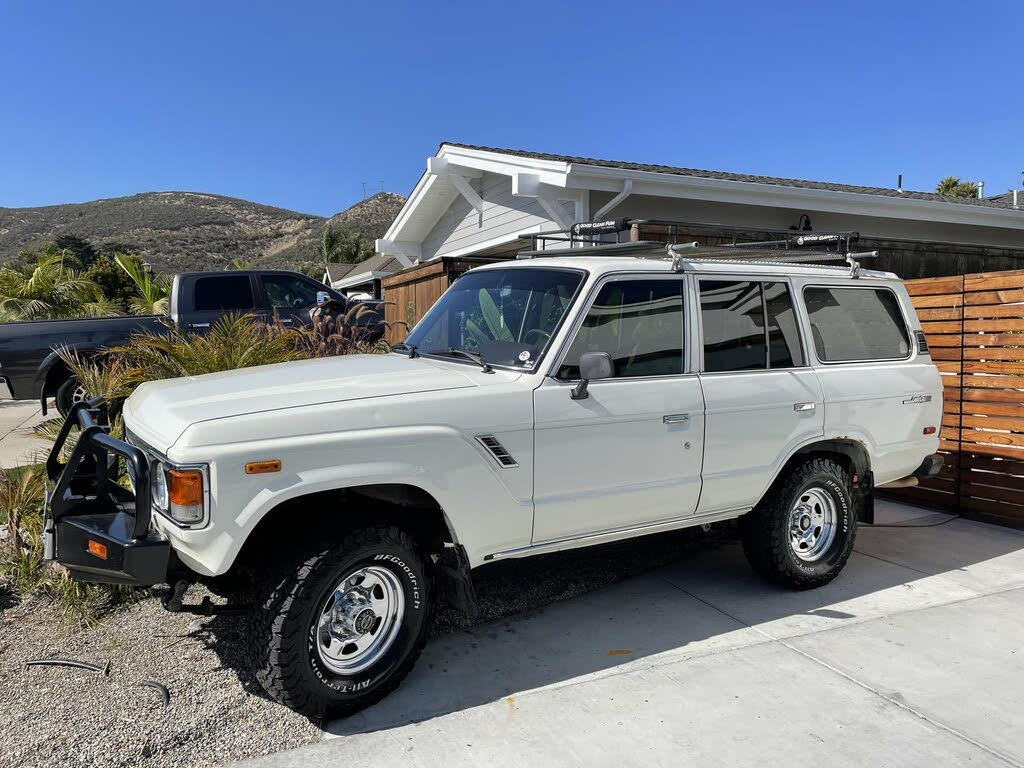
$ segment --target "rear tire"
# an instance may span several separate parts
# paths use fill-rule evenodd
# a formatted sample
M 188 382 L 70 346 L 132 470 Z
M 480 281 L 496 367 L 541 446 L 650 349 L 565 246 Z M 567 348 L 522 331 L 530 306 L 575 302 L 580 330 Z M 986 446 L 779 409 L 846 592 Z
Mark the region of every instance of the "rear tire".
M 395 689 L 409 672 L 425 645 L 432 605 L 432 586 L 426 564 L 409 536 L 398 528 L 382 526 L 352 532 L 336 545 L 292 558 L 266 580 L 258 598 L 253 631 L 250 635 L 259 683 L 272 698 L 296 711 L 314 718 L 346 716 L 375 703 Z
M 76 376 L 72 375 L 59 386 L 55 395 L 55 403 L 58 411 L 62 416 L 66 417 L 74 405 L 78 402 L 83 402 L 88 400 L 89 396 L 84 387 Z
M 839 464 L 827 459 L 810 459 L 793 469 L 787 477 L 779 481 L 756 507 L 741 520 L 741 534 L 745 553 L 754 570 L 771 581 L 797 589 L 809 589 L 827 584 L 840 573 L 852 553 L 857 527 L 857 516 L 848 474 Z

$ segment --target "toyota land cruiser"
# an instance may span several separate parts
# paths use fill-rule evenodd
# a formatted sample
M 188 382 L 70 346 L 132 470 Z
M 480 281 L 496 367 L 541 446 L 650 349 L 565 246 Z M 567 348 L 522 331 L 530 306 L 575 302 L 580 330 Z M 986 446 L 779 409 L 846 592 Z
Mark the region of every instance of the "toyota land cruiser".
M 834 580 L 850 556 L 859 522 L 872 520 L 872 488 L 937 473 L 942 387 L 906 290 L 895 275 L 861 269 L 772 262 L 779 254 L 633 244 L 551 253 L 480 267 L 459 278 L 392 353 L 311 360 L 144 384 L 123 405 L 126 440 L 112 438 L 97 403 L 76 405 L 47 465 L 52 482 L 45 533 L 48 552 L 81 581 L 175 585 L 172 607 L 189 581 L 250 570 L 260 581 L 252 637 L 260 681 L 270 696 L 314 717 L 350 713 L 382 698 L 408 673 L 425 642 L 432 605 L 441 598 L 470 610 L 474 604 L 470 571 L 483 564 L 738 518 L 743 546 L 753 568 L 771 581 L 801 590 Z M 72 425 L 82 432 L 69 461 L 59 459 Z M 115 463 L 126 463 L 133 491 L 116 483 Z

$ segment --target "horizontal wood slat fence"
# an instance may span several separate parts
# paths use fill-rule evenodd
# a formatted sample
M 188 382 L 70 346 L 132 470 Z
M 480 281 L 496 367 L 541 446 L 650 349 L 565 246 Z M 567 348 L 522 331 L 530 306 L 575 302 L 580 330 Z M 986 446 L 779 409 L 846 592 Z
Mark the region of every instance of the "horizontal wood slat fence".
M 943 376 L 944 392 L 940 447 L 946 462 L 940 475 L 913 488 L 887 491 L 885 495 L 990 522 L 1024 529 L 1024 270 L 910 280 L 906 284 L 928 340 L 932 357 Z

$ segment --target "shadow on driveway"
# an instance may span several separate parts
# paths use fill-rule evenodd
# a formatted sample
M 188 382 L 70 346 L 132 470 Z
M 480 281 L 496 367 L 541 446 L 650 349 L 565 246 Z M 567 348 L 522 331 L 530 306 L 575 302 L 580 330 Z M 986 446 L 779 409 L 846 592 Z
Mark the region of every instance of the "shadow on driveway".
M 562 684 L 590 674 L 614 674 L 622 664 L 658 664 L 806 634 L 899 612 L 965 600 L 1024 584 L 1024 533 L 955 519 L 938 527 L 901 528 L 861 527 L 854 555 L 843 574 L 829 586 L 806 592 L 789 591 L 764 582 L 749 569 L 731 525 L 707 534 L 693 529 L 592 548 L 485 566 L 474 573 L 483 616 L 471 623 L 454 610 L 440 611 L 431 639 L 408 680 L 380 703 L 349 718 L 323 724 L 331 736 L 364 733 L 417 722 L 485 704 L 531 689 Z M 250 691 L 261 695 L 244 650 L 245 620 L 226 616 L 211 619 L 199 634 Z M 879 504 L 882 518 L 924 516 L 906 525 L 943 521 L 947 517 L 884 502 Z

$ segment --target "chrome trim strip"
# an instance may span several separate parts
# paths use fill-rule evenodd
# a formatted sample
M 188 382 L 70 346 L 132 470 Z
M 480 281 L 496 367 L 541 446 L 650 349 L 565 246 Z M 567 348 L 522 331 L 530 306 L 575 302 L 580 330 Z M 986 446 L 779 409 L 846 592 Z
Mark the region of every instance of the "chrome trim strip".
M 606 543 L 636 535 L 645 535 L 735 518 L 750 511 L 751 507 L 742 507 L 722 511 L 691 515 L 658 522 L 609 530 L 572 537 L 568 537 L 498 552 L 484 556 L 484 562 L 490 562 L 505 559 L 517 558 Z

